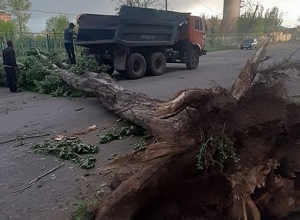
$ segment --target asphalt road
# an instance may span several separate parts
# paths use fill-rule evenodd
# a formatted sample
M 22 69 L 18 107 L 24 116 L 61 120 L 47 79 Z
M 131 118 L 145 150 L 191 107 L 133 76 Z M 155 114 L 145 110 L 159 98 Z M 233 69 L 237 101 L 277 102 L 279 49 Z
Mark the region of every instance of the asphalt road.
M 187 70 L 184 64 L 168 64 L 167 73 L 161 76 L 153 77 L 146 77 L 142 79 L 132 81 L 128 80 L 120 82 L 121 85 L 133 91 L 145 93 L 148 95 L 165 99 L 171 97 L 181 89 L 190 88 L 206 88 L 218 85 L 226 88 L 231 85 L 240 72 L 247 59 L 251 57 L 254 51 L 250 50 L 228 50 L 230 51 L 210 52 L 205 56 L 200 57 L 200 63 L 197 69 L 193 70 Z M 287 57 L 297 49 L 300 47 L 300 43 L 289 44 L 291 43 L 284 43 L 286 44 L 274 45 L 269 45 L 267 55 L 275 56 L 265 64 L 270 64 L 274 62 L 279 61 Z M 294 84 L 292 89 L 290 88 L 293 94 L 298 93 L 297 89 Z M 295 58 L 300 58 L 300 50 L 292 57 Z
M 45 219 L 49 220 L 68 219 L 73 203 L 85 197 L 86 193 L 90 191 L 81 177 L 87 173 L 91 174 L 97 170 L 84 171 L 69 163 L 52 174 L 43 178 L 22 193 L 15 195 L 15 191 L 27 185 L 30 181 L 61 163 L 55 157 L 35 154 L 29 149 L 32 143 L 42 142 L 45 138 L 38 138 L 24 141 L 25 145 L 19 146 L 17 141 L 0 144 L 0 220 L 32 220 Z M 93 98 L 82 99 L 54 98 L 50 96 L 25 92 L 14 94 L 9 93 L 7 88 L 0 88 L 0 142 L 17 136 L 36 132 L 49 133 L 50 137 L 57 134 L 74 132 L 95 124 L 99 127 L 110 127 L 105 125 L 114 122 L 117 118 L 100 105 L 97 99 Z M 184 64 L 168 65 L 167 73 L 158 77 L 147 77 L 137 80 L 123 80 L 118 83 L 132 91 L 141 92 L 153 97 L 168 99 L 181 89 L 190 88 L 205 88 L 218 85 L 226 88 L 230 86 L 238 75 L 245 62 L 255 52 L 248 50 L 233 50 L 229 51 L 213 52 L 201 57 L 199 66 L 196 70 L 188 71 Z M 134 150 L 133 144 L 137 139 L 128 139 L 121 141 L 116 141 L 106 145 L 100 145 L 100 152 L 96 155 L 98 167 L 108 163 L 108 158 L 116 153 L 123 154 Z M 287 57 L 300 46 L 300 44 L 282 44 L 280 45 L 271 45 L 268 50 L 268 55 L 274 55 L 274 59 L 268 62 L 271 63 Z M 293 76 L 293 81 L 288 83 L 288 89 L 291 94 L 300 94 L 300 81 Z M 82 139 L 87 143 L 98 144 L 99 138 L 99 132 L 93 132 Z M 95 189 L 99 189 L 100 181 L 96 176 L 91 175 L 86 178 L 91 182 Z M 300 51 L 293 57 L 300 58 Z

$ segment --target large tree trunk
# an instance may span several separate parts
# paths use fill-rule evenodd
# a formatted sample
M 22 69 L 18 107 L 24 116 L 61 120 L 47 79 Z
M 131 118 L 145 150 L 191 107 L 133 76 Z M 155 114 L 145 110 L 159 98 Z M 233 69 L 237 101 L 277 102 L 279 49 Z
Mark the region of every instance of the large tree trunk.
M 257 74 L 268 74 L 279 69 L 283 71 L 290 68 L 297 68 L 297 64 L 285 63 L 275 70 L 271 68 L 261 69 L 260 65 L 265 59 L 267 40 L 248 61 L 229 91 L 221 88 L 207 89 L 194 89 L 181 91 L 172 99 L 166 102 L 151 98 L 142 94 L 133 93 L 120 86 L 107 74 L 88 72 L 80 76 L 57 67 L 57 71 L 65 82 L 78 89 L 95 93 L 103 105 L 112 112 L 149 130 L 160 141 L 147 147 L 145 151 L 120 158 L 100 171 L 114 175 L 111 186 L 112 191 L 99 208 L 96 220 L 153 220 L 168 219 L 172 220 L 187 219 L 232 219 L 261 219 L 261 213 L 266 213 L 274 219 L 286 217 L 291 213 L 299 210 L 300 201 L 298 197 L 300 162 L 299 154 L 300 128 L 300 109 L 298 105 L 288 102 L 276 94 L 272 88 L 261 83 L 253 84 Z

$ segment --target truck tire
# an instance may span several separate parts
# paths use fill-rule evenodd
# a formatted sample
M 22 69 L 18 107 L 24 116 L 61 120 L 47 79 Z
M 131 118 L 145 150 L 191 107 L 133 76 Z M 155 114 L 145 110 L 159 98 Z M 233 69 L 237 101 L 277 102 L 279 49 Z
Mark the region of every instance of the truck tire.
M 127 77 L 131 79 L 137 79 L 141 78 L 145 75 L 146 69 L 146 61 L 144 57 L 139 53 L 134 53 L 130 55 L 127 60 Z
M 158 76 L 164 74 L 166 70 L 166 59 L 163 53 L 159 52 L 155 52 L 148 57 L 147 62 L 147 73 L 148 71 L 149 75 Z
M 197 68 L 199 63 L 199 51 L 196 49 L 190 49 L 192 50 L 188 51 L 188 62 L 186 64 L 187 69 L 192 70 Z

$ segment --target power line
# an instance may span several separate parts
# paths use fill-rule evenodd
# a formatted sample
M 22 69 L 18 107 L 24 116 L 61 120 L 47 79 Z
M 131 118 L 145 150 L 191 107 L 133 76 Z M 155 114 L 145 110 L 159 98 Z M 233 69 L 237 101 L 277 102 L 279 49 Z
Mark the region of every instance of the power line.
M 44 13 L 53 14 L 62 14 L 74 16 L 77 16 L 78 14 L 67 13 L 59 12 L 50 11 L 42 10 L 32 9 L 27 11 L 34 12 Z
M 199 3 L 208 9 L 219 14 L 219 15 L 223 15 L 221 13 L 209 7 L 203 3 L 199 0 L 194 0 Z

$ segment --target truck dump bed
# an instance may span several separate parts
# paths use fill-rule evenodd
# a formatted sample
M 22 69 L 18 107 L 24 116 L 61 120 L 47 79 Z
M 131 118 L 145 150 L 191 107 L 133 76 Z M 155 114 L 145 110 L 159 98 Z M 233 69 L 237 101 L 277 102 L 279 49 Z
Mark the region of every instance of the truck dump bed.
M 114 42 L 115 34 L 118 26 L 119 20 L 120 20 L 118 16 L 103 15 L 85 14 L 84 14 L 79 17 L 78 22 L 79 27 L 78 32 L 77 40 L 76 40 L 75 44 L 79 45 L 92 44 L 106 43 L 110 43 Z
M 129 46 L 150 46 L 169 45 L 173 45 L 177 37 L 178 31 L 178 26 L 189 17 L 190 13 L 183 13 L 159 10 L 124 6 L 120 10 L 119 16 L 85 14 L 81 15 L 78 19 L 79 28 L 78 32 L 78 36 L 75 44 L 80 46 L 89 47 L 101 44 L 118 43 Z

